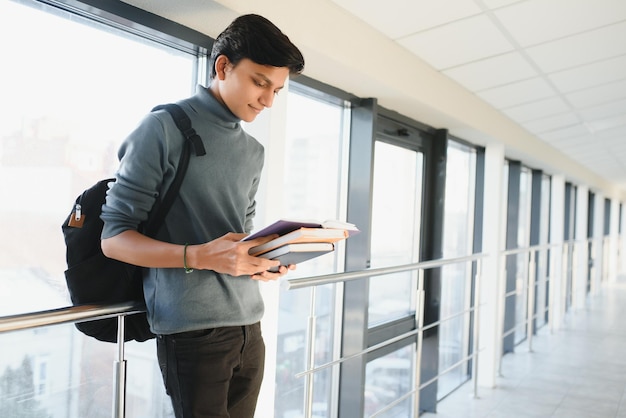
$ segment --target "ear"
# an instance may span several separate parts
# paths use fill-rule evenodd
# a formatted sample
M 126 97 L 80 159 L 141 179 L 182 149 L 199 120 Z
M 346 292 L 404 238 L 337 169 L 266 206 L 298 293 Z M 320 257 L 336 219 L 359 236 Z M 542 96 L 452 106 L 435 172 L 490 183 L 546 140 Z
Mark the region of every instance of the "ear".
M 224 55 L 219 55 L 216 59 L 215 64 L 216 76 L 219 80 L 223 80 L 225 79 L 225 75 L 227 71 L 230 64 L 230 62 L 228 58 Z

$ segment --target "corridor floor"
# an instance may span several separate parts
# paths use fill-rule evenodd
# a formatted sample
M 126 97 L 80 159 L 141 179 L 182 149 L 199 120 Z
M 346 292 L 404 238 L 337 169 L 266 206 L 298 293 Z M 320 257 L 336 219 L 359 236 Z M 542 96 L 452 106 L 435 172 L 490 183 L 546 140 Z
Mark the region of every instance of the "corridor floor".
M 529 417 L 564 418 L 609 418 L 626 417 L 626 277 L 622 277 L 617 283 L 603 285 L 596 295 L 589 297 L 585 308 L 568 313 L 561 328 L 551 333 L 546 325 L 532 340 L 532 353 L 528 348 L 528 344 L 524 342 L 516 348 L 515 353 L 505 355 L 502 362 L 501 373 L 495 388 L 478 387 L 478 398 L 474 398 L 473 383 L 469 382 L 439 403 L 436 414 L 426 413 L 420 417 L 435 418 L 524 418 Z

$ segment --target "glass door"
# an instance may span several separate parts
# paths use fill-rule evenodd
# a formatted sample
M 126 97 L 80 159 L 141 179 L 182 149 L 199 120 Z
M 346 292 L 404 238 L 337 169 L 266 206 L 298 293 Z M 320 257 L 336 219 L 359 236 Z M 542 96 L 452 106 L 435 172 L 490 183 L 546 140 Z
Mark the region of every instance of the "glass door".
M 423 153 L 384 142 L 376 141 L 375 148 L 372 214 L 371 267 L 375 268 L 414 263 L 419 259 L 419 248 L 423 171 Z M 414 315 L 415 307 L 416 272 L 402 272 L 371 278 L 369 286 L 369 309 L 368 323 L 370 328 L 386 322 Z
M 398 144 L 377 140 L 374 146 L 374 160 L 371 226 L 371 249 L 370 262 L 372 268 L 388 267 L 419 262 L 424 172 L 424 153 Z M 414 390 L 415 354 L 415 337 L 377 351 L 370 357 L 366 367 L 364 402 L 364 416 L 369 417 L 384 409 L 386 416 L 411 416 L 414 403 L 413 396 L 409 396 L 389 409 L 389 405 Z M 386 332 L 401 323 L 410 322 L 412 327 L 417 307 L 417 272 L 409 271 L 369 278 L 368 328 L 385 337 L 375 338 L 377 343 L 393 337 L 393 332 Z

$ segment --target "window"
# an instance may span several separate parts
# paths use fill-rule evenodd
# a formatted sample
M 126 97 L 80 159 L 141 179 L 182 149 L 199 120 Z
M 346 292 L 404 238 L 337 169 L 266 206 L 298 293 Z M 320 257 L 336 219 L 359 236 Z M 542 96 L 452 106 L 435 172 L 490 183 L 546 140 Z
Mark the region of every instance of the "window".
M 287 128 L 284 160 L 283 215 L 290 218 L 324 220 L 329 219 L 345 219 L 345 179 L 347 134 L 349 113 L 347 107 L 312 97 L 292 84 L 288 93 Z M 280 297 L 276 374 L 275 417 L 281 418 L 305 416 L 304 406 L 307 401 L 312 402 L 314 411 L 325 416 L 335 403 L 337 377 L 333 368 L 327 368 L 314 374 L 312 388 L 307 387 L 307 378 L 295 376 L 305 370 L 310 363 L 317 366 L 330 362 L 336 355 L 338 335 L 337 316 L 341 308 L 336 306 L 338 290 L 334 284 L 297 290 L 281 290 Z M 334 252 L 308 261 L 299 265 L 296 271 L 289 273 L 289 278 L 305 277 L 341 271 L 343 256 L 343 241 Z M 310 317 L 315 317 L 312 342 L 308 340 L 309 331 L 307 327 Z M 306 397 L 312 392 L 312 400 Z
M 0 280 L 10 288 L 18 282 L 42 288 L 37 301 L 33 301 L 35 292 L 12 291 L 2 303 L 1 313 L 10 314 L 67 305 L 68 299 L 64 291 L 65 250 L 59 226 L 70 210 L 72 201 L 83 189 L 113 173 L 117 164 L 116 152 L 119 144 L 146 113 L 155 105 L 190 96 L 197 57 L 75 17 L 41 5 L 49 13 L 17 3 L 3 1 L 0 5 L 0 28 L 11 27 L 11 34 L 0 37 L 0 48 L 3 52 L 3 76 L 0 80 L 0 97 L 2 120 L 0 124 L 0 195 L 11 197 L 0 202 L 0 225 L 4 237 L 0 259 Z
M 515 294 L 515 299 L 516 318 L 515 343 L 518 344 L 526 338 L 527 334 L 527 330 L 526 326 L 528 317 L 529 253 L 526 251 L 516 255 Z M 528 248 L 530 244 L 531 197 L 532 185 L 531 171 L 526 167 L 522 167 L 520 174 L 519 199 L 517 233 L 517 248 Z
M 547 320 L 549 301 L 549 251 L 547 248 L 538 252 L 535 259 L 536 267 L 536 312 L 535 327 L 539 328 L 545 325 Z M 551 180 L 548 175 L 542 173 L 541 182 L 541 194 L 539 226 L 539 245 L 547 245 L 549 241 L 550 215 L 550 186 Z
M 439 373 L 450 370 L 441 377 L 438 386 L 438 398 L 441 399 L 469 378 L 467 361 L 461 361 L 469 354 L 470 312 L 465 312 L 471 307 L 472 284 L 472 263 L 459 263 L 443 266 L 441 270 L 442 280 L 440 317 L 442 322 L 439 328 Z M 448 141 L 445 195 L 443 254 L 444 258 L 460 257 L 472 254 L 474 214 L 476 155 L 475 150 L 454 141 Z
M 112 175 L 117 165 L 116 150 L 126 135 L 153 106 L 189 96 L 195 84 L 200 56 L 139 37 L 38 2 L 24 0 L 19 2 L 0 1 L 0 50 L 3 54 L 3 75 L 0 79 L 0 185 L 0 228 L 3 237 L 0 254 L 0 316 L 62 307 L 70 305 L 64 281 L 65 249 L 60 227 L 78 194 L 97 180 Z M 9 416 L 21 416 L 25 408 L 37 412 L 39 416 L 67 416 L 69 404 L 77 416 L 111 416 L 113 362 L 117 347 L 83 337 L 70 324 L 0 335 L 3 354 L 0 364 L 0 377 L 7 380 L 12 392 L 0 396 L 29 400 L 17 403 Z M 151 374 L 136 374 L 132 365 L 128 374 L 129 387 L 139 379 L 144 390 L 140 395 L 131 392 L 126 400 L 129 412 L 136 416 L 164 417 L 172 414 L 156 365 L 154 345 L 128 344 L 127 357 L 131 365 L 143 364 L 142 359 L 152 359 Z M 12 376 L 27 376 L 29 385 L 20 384 Z M 41 344 L 44 331 L 46 344 Z
M 412 389 L 415 380 L 414 371 L 414 357 L 415 345 L 411 344 L 384 356 L 378 358 L 367 363 L 364 398 L 364 417 L 372 416 L 398 399 L 404 396 Z M 413 397 L 408 397 L 380 415 L 375 416 L 391 417 L 410 416 L 413 406 Z

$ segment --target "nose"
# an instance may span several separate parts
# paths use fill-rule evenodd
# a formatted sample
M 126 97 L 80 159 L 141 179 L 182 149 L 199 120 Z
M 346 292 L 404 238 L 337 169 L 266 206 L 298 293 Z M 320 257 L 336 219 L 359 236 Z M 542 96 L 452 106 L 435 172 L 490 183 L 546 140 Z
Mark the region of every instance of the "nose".
M 263 105 L 264 107 L 269 108 L 272 106 L 274 99 L 275 96 L 274 91 L 265 91 L 260 97 L 259 99 L 259 103 Z

